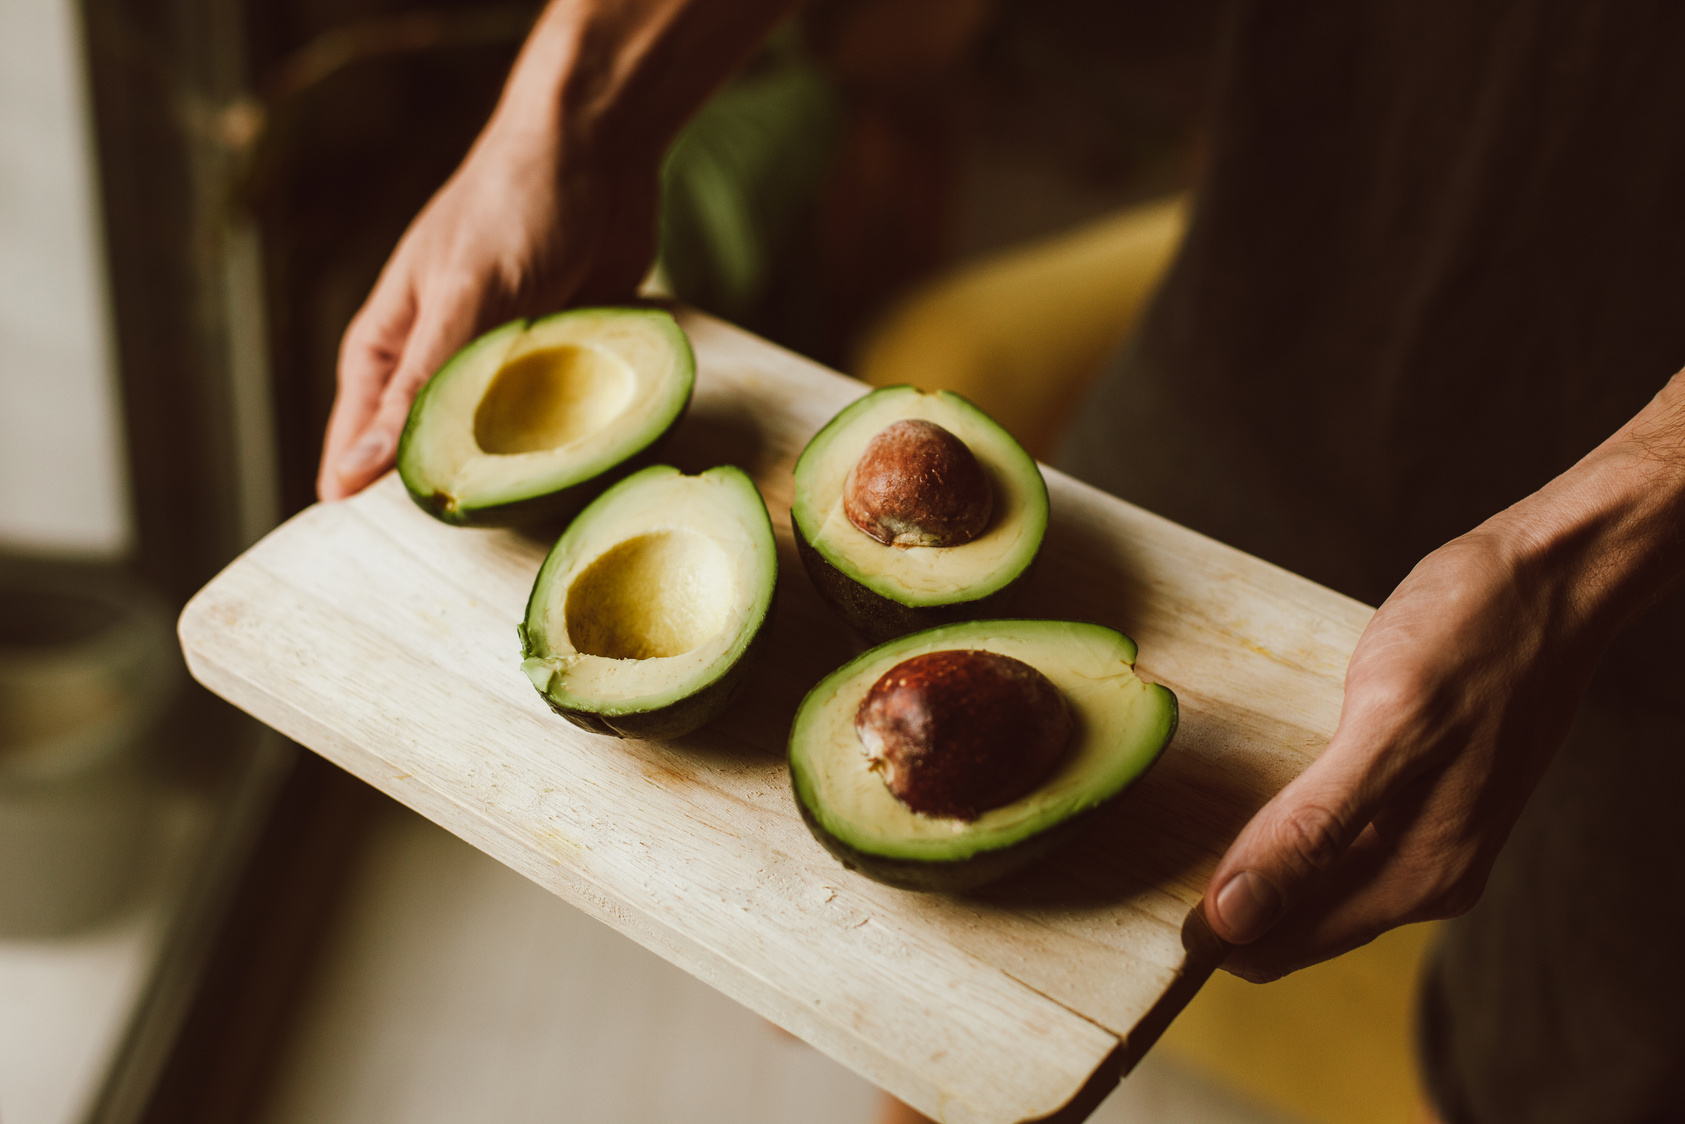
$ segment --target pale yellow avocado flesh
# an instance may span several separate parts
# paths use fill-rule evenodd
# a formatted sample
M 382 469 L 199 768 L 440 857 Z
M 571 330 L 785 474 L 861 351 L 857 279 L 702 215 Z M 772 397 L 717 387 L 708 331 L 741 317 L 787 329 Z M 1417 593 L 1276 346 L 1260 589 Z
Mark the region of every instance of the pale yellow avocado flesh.
M 1023 571 L 1039 547 L 1047 520 L 1046 489 L 1033 461 L 989 418 L 958 396 L 900 387 L 873 393 L 837 420 L 835 432 L 822 432 L 798 466 L 798 506 L 793 513 L 809 543 L 834 567 L 868 588 L 903 604 L 920 605 L 970 600 L 985 596 Z M 931 420 L 961 439 L 974 454 L 991 484 L 995 511 L 982 534 L 960 546 L 903 548 L 883 544 L 855 527 L 843 510 L 843 488 L 848 475 L 873 437 L 894 422 L 909 418 Z
M 564 628 L 571 644 L 580 652 L 604 658 L 645 660 L 678 657 L 702 647 L 722 630 L 737 599 L 731 561 L 727 551 L 717 539 L 687 528 L 662 528 L 619 541 L 590 563 L 569 585 L 563 604 Z
M 570 344 L 521 352 L 517 357 L 506 358 L 488 386 L 474 415 L 473 440 L 482 452 L 494 455 L 515 455 L 552 450 L 582 442 L 624 414 L 636 393 L 637 375 L 622 358 L 599 347 Z
M 681 334 L 668 316 L 643 310 L 596 309 L 565 312 L 527 325 L 516 323 L 483 337 L 444 368 L 426 390 L 405 439 L 402 469 L 412 492 L 446 497 L 450 509 L 490 508 L 592 478 L 625 459 L 628 449 L 642 449 L 669 426 L 687 401 L 695 366 Z
M 802 703 L 791 735 L 790 760 L 797 794 L 820 827 L 853 849 L 888 857 L 950 862 L 1015 843 L 1109 799 L 1145 770 L 1162 750 L 1176 724 L 1176 699 L 1164 687 L 1143 682 L 1134 672 L 1135 645 L 1125 635 L 1101 626 L 1055 620 L 969 622 L 930 630 L 881 645 L 822 682 Z M 1076 725 L 1068 755 L 1054 775 L 1028 795 L 969 820 L 917 814 L 895 798 L 871 764 L 854 726 L 855 715 L 869 688 L 888 670 L 905 660 L 932 650 L 992 650 L 1037 667 L 1062 692 Z
M 713 469 L 694 477 L 657 465 L 625 479 L 587 508 L 557 543 L 536 581 L 525 624 L 528 654 L 522 667 L 537 688 L 553 699 L 606 713 L 657 707 L 719 677 L 740 657 L 767 612 L 777 565 L 769 520 L 753 484 L 737 469 Z

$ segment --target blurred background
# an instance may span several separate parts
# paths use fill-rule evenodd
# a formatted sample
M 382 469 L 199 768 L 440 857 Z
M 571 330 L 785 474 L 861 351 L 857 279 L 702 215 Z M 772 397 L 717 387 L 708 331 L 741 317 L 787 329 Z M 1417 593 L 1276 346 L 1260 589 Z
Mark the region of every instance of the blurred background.
M 274 524 L 310 503 L 340 335 L 408 221 L 458 162 L 487 115 L 537 6 L 524 0 L 9 0 L 0 7 L 0 1119 L 9 1124 L 158 1121 L 867 1121 L 874 1095 L 862 1081 L 372 790 L 223 706 L 186 679 L 172 623 L 191 592 Z M 961 389 L 1048 457 L 1085 384 L 1126 337 L 1174 253 L 1200 163 L 1202 112 L 1222 39 L 1224 4 L 1212 0 L 812 0 L 680 135 L 665 163 L 659 282 L 688 301 L 868 381 Z M 1427 933 L 1416 928 L 1272 986 L 1215 979 L 1097 1120 L 1405 1122 L 1417 1112 L 1409 1050 L 1411 989 Z

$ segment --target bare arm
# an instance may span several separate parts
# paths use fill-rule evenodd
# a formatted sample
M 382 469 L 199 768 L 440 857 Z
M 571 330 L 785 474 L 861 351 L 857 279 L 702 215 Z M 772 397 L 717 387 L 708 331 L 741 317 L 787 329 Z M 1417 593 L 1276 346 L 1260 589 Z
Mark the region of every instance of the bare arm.
M 667 145 L 692 112 L 747 57 L 794 0 L 552 0 L 540 17 L 518 58 L 494 113 L 462 164 L 412 223 L 341 341 L 337 391 L 317 481 L 322 499 L 339 499 L 359 491 L 391 465 L 405 416 L 417 391 L 448 356 L 479 331 L 516 316 L 552 310 L 571 302 L 607 301 L 629 296 L 653 260 L 659 164 Z
M 1354 947 L 1401 923 L 1457 915 L 1472 906 L 1525 802 L 1563 738 L 1597 661 L 1616 632 L 1685 576 L 1685 378 L 1682 371 L 1635 418 L 1558 479 L 1422 560 L 1377 612 L 1350 660 L 1340 724 L 1325 752 L 1252 820 L 1218 865 L 1204 901 L 1206 917 L 1220 937 L 1235 943 L 1227 966 L 1247 978 L 1268 979 Z

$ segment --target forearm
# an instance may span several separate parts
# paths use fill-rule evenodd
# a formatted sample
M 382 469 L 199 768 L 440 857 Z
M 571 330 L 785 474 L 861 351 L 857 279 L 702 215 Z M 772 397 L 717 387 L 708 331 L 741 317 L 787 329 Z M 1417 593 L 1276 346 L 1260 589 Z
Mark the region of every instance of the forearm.
M 1542 584 L 1552 590 L 1571 638 L 1603 642 L 1685 578 L 1685 372 L 1681 372 L 1627 424 L 1546 487 L 1497 516 L 1478 532 L 1496 535 L 1518 570 L 1548 575 Z
M 681 126 L 709 94 L 731 74 L 794 5 L 793 0 L 552 0 L 540 17 L 520 55 L 487 132 L 556 144 L 598 166 L 657 161 Z

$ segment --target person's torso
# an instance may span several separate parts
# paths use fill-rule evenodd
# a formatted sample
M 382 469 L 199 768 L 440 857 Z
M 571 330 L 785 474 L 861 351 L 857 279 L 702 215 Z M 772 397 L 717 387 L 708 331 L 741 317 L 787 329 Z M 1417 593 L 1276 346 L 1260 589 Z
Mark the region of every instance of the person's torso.
M 1067 446 L 1067 463 L 1095 483 L 1371 602 L 1379 602 L 1419 557 L 1544 484 L 1634 415 L 1685 359 L 1685 4 L 1654 0 L 1257 0 L 1238 7 L 1230 30 L 1210 152 L 1187 240 L 1126 361 L 1108 375 Z M 1685 626 L 1651 620 L 1663 639 L 1685 639 Z

